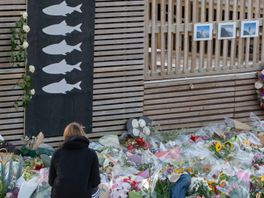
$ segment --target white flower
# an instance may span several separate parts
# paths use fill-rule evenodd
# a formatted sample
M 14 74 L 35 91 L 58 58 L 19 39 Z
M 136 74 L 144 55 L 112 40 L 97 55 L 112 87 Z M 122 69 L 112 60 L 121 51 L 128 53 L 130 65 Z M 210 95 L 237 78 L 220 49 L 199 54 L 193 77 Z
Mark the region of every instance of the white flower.
M 260 81 L 256 81 L 255 84 L 255 88 L 258 89 L 262 88 L 263 87 L 263 83 Z
M 21 14 L 24 19 L 27 19 L 28 15 L 28 13 L 26 12 L 22 12 Z
M 146 123 L 144 119 L 139 119 L 138 123 L 139 121 L 139 126 L 142 128 L 146 126 Z
M 132 127 L 134 128 L 138 128 L 139 126 L 138 120 L 137 119 L 133 119 L 132 122 Z
M 30 27 L 27 25 L 23 25 L 23 28 L 24 32 L 28 33 L 30 31 Z
M 31 89 L 30 92 L 31 95 L 35 95 L 35 90 L 33 89 Z
M 35 67 L 32 65 L 30 65 L 29 68 L 29 72 L 34 73 L 35 71 Z
M 264 68 L 261 72 L 262 75 L 264 75 Z
M 29 45 L 27 41 L 24 41 L 22 45 L 22 46 L 24 49 L 28 48 Z
M 143 129 L 143 133 L 148 136 L 149 136 L 151 132 L 150 131 L 149 127 L 145 126 Z
M 139 136 L 140 132 L 138 129 L 134 128 L 132 132 L 134 136 Z

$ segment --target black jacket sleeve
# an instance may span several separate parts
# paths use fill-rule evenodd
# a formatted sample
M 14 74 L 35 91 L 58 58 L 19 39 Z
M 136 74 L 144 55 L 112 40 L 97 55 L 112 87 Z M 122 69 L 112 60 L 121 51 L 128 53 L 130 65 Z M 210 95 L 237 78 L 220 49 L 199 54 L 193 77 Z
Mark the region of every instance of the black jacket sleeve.
M 97 187 L 100 183 L 99 165 L 98 159 L 97 155 L 95 151 L 93 151 L 93 162 L 91 170 L 91 174 L 90 181 L 91 181 L 92 187 L 93 188 Z
M 57 153 L 55 153 L 52 158 L 51 161 L 49 172 L 49 176 L 48 181 L 50 186 L 53 186 L 54 182 L 54 181 L 56 177 L 57 176 L 55 167 L 54 162 L 55 154 Z

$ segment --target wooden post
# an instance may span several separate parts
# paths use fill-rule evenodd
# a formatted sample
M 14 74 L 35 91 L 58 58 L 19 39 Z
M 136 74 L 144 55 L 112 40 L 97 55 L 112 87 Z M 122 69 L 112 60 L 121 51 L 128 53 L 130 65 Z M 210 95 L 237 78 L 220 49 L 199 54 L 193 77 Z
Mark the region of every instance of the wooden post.
M 236 39 L 237 35 L 237 26 L 236 28 L 235 33 L 235 37 L 236 38 L 232 39 L 231 44 L 231 50 L 230 65 L 230 69 L 234 69 L 235 68 L 236 60 L 237 45 L 236 43 L 237 37 Z M 237 0 L 233 0 L 233 15 L 232 17 L 233 21 L 237 21 Z
M 165 30 L 164 32 L 165 26 L 165 20 L 166 14 L 165 1 L 163 0 L 161 2 L 161 13 L 160 11 L 161 19 L 161 76 L 164 76 L 165 72 L 165 67 L 164 69 L 165 65 Z
M 188 61 L 189 47 L 189 35 L 188 31 L 189 21 L 189 0 L 185 0 L 185 9 L 184 16 L 185 14 L 184 21 L 185 24 L 184 29 L 184 56 L 183 67 L 183 71 L 184 73 L 188 73 L 189 69 Z
M 177 1 L 176 4 L 176 37 L 175 41 L 176 41 L 175 45 L 176 51 L 175 49 L 176 55 L 175 65 L 176 67 L 176 74 L 181 72 L 181 39 L 180 30 L 179 30 L 181 23 L 182 25 L 181 8 L 181 0 L 175 0 Z
M 157 53 L 156 42 L 156 9 L 157 5 L 156 4 L 156 0 L 152 0 L 152 23 L 151 40 L 151 76 L 154 76 L 156 73 L 157 66 L 156 65 L 156 57 Z
M 172 29 L 172 9 L 173 11 L 172 6 L 172 0 L 168 0 L 168 29 L 167 46 L 167 74 L 169 75 L 171 73 L 172 65 L 172 31 L 171 33 Z

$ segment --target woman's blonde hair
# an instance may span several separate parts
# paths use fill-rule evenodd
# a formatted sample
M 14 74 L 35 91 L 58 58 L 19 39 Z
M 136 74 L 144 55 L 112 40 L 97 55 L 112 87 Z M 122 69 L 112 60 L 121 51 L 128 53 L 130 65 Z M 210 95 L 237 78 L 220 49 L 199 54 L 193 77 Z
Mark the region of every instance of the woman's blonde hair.
M 63 137 L 64 135 L 64 140 L 66 140 L 70 137 L 75 136 L 86 136 L 85 132 L 84 132 L 83 128 L 79 123 L 73 122 L 69 124 L 68 124 L 64 130 Z

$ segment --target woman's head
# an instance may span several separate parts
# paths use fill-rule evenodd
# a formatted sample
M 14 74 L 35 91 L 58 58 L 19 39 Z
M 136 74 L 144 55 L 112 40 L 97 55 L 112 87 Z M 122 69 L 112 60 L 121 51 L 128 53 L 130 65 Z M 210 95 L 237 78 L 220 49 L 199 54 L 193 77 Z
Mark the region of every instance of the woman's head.
M 75 122 L 71 122 L 73 123 L 68 124 L 64 130 L 64 134 L 63 135 L 65 140 L 66 140 L 71 137 L 78 136 L 86 136 L 85 131 L 84 133 L 83 127 L 79 124 Z

